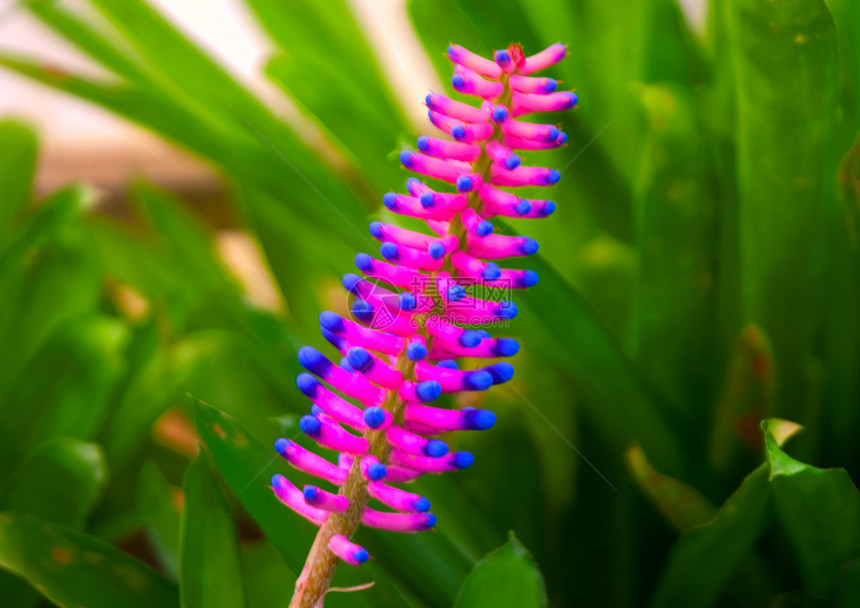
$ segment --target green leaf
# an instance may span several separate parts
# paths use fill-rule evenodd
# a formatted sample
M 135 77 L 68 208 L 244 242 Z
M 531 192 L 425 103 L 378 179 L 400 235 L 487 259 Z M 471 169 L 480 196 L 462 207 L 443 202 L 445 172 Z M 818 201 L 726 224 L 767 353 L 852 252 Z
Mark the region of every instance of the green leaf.
M 638 444 L 633 444 L 625 454 L 626 463 L 632 477 L 642 491 L 673 527 L 680 532 L 684 533 L 713 519 L 715 510 L 711 503 L 694 488 L 678 480 L 659 473 L 649 462 L 644 452 Z
M 185 508 L 183 516 L 181 540 L 182 546 L 180 579 L 181 605 L 185 608 L 240 608 L 246 605 L 242 567 L 236 526 L 226 502 L 222 496 L 216 480 L 212 475 L 204 458 L 198 458 L 189 466 L 184 479 Z
M 763 424 L 767 459 L 770 469 L 770 481 L 777 510 L 789 536 L 796 548 L 806 589 L 815 597 L 828 597 L 833 595 L 839 582 L 843 566 L 848 558 L 860 545 L 860 494 L 844 469 L 821 469 L 798 461 L 787 455 L 780 447 L 776 439 L 769 431 L 769 424 L 767 420 Z
M 763 464 L 745 478 L 742 484 L 725 502 L 711 521 L 693 529 L 678 540 L 670 554 L 654 598 L 650 606 L 656 608 L 683 606 L 687 608 L 704 608 L 714 605 L 730 578 L 752 552 L 754 544 L 770 524 L 773 513 L 771 493 L 768 481 L 769 473 L 767 466 Z M 780 445 L 799 430 L 798 424 L 774 419 L 769 426 L 776 442 Z M 760 588 L 765 581 L 759 581 Z
M 0 245 L 5 244 L 9 237 L 13 221 L 30 196 L 31 186 L 35 169 L 38 145 L 34 132 L 28 127 L 20 123 L 8 120 L 0 121 L 0 141 L 4 142 L 0 150 L 0 189 L 4 193 L 0 202 Z
M 3 510 L 23 512 L 54 522 L 77 528 L 82 527 L 87 516 L 101 496 L 107 481 L 107 467 L 101 447 L 97 444 L 66 437 L 48 439 L 36 448 L 13 474 L 0 502 Z
M 826 229 L 830 219 L 840 212 L 835 189 L 838 158 L 837 108 L 839 83 L 835 28 L 825 0 L 784 0 L 776 3 L 756 0 L 732 0 L 729 10 L 729 22 L 737 80 L 735 89 L 738 113 L 736 123 L 741 276 L 744 321 L 758 323 L 773 342 L 777 365 L 780 371 L 778 397 L 783 415 L 804 417 L 802 408 L 814 400 L 814 384 L 807 365 L 825 291 L 823 260 L 828 246 Z M 798 141 L 790 125 L 804 125 L 802 143 Z
M 25 514 L 0 512 L 0 567 L 21 576 L 47 598 L 58 605 L 94 608 L 113 608 L 120 606 L 131 608 L 174 607 L 180 604 L 174 584 L 145 564 L 107 543 L 87 534 Z
M 455 608 L 539 608 L 547 605 L 547 601 L 543 577 L 528 552 L 511 532 L 508 543 L 484 557 L 475 567 L 466 580 L 455 604 Z
M 709 359 L 700 356 L 701 348 L 712 337 L 712 303 L 716 286 L 716 215 L 708 166 L 707 148 L 698 109 L 690 93 L 680 86 L 661 85 L 639 85 L 636 90 L 647 127 L 634 186 L 634 214 L 639 263 L 634 299 L 635 303 L 633 349 L 641 369 L 673 403 L 696 403 L 710 378 Z M 686 412 L 687 416 L 696 416 L 698 412 Z
M 47 438 L 65 436 L 87 439 L 95 435 L 105 420 L 111 405 L 110 394 L 122 371 L 122 352 L 129 333 L 125 324 L 114 318 L 103 315 L 91 315 L 67 321 L 53 337 L 48 341 L 26 369 L 20 375 L 5 401 L 6 406 L 0 413 L 0 462 L 8 463 L 23 452 Z M 0 469 L 0 480 L 11 471 Z
M 221 477 L 281 554 L 293 572 L 300 573 L 315 535 L 315 527 L 278 502 L 269 486 L 269 480 L 276 472 L 295 478 L 295 474 L 273 450 L 267 450 L 245 430 L 241 429 L 231 417 L 191 397 L 194 406 L 195 420 L 198 432 Z M 376 606 L 381 605 L 406 606 L 405 600 L 392 588 L 388 577 L 381 572 L 376 564 L 368 563 L 357 569 L 339 568 L 334 581 L 335 586 L 356 586 L 373 579 L 377 582 L 371 589 L 347 594 L 330 594 L 325 601 L 333 606 Z M 292 589 L 292 580 L 284 583 L 284 589 Z

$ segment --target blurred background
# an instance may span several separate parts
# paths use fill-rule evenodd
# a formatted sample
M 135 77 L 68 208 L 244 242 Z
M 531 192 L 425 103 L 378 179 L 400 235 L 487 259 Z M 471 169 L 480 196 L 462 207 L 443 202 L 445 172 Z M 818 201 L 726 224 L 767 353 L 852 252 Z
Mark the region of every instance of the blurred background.
M 852 480 L 860 471 L 860 276 L 856 230 L 860 196 L 860 40 L 860 6 L 848 0 L 411 0 L 219 0 L 20 0 L 0 8 L 0 419 L 0 594 L 6 606 L 285 606 L 313 539 L 314 527 L 277 503 L 266 484 L 275 472 L 303 482 L 271 449 L 276 437 L 294 437 L 309 403 L 294 387 L 300 345 L 324 346 L 316 318 L 322 309 L 345 313 L 349 302 L 339 283 L 358 251 L 377 253 L 366 227 L 370 219 L 398 220 L 380 205 L 384 192 L 402 191 L 407 174 L 396 160 L 428 127 L 423 99 L 429 91 L 451 91 L 447 45 L 454 41 L 484 56 L 519 41 L 529 55 L 559 40 L 568 44 L 569 57 L 546 73 L 580 95 L 577 111 L 547 117 L 569 134 L 567 148 L 530 155 L 526 162 L 560 169 L 556 214 L 541 223 L 510 219 L 511 227 L 540 241 L 540 254 L 526 261 L 542 281 L 516 298 L 521 313 L 505 332 L 522 343 L 513 383 L 447 403 L 496 410 L 496 428 L 451 441 L 477 455 L 472 469 L 415 483 L 440 520 L 436 530 L 411 536 L 360 530 L 359 540 L 376 559 L 359 569 L 339 569 L 336 587 L 376 582 L 368 591 L 330 594 L 326 606 L 860 606 L 860 498 Z

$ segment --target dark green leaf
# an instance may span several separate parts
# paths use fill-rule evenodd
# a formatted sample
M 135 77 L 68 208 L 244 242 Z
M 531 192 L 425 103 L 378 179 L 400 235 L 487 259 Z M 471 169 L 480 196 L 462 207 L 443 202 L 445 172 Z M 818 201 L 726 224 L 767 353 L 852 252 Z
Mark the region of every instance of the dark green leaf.
M 547 602 L 543 578 L 529 553 L 511 533 L 507 544 L 489 554 L 477 564 L 465 582 L 455 604 L 455 608 L 537 608 L 545 606 Z
M 119 606 L 130 608 L 179 607 L 179 598 L 174 584 L 145 564 L 97 538 L 29 515 L 9 512 L 0 514 L 0 566 L 24 578 L 47 598 L 59 605 L 95 608 L 115 608 Z
M 822 469 L 797 461 L 784 452 L 770 432 L 767 420 L 763 425 L 767 458 L 770 469 L 770 479 L 777 511 L 797 551 L 805 586 L 809 593 L 816 597 L 832 596 L 839 582 L 842 568 L 848 558 L 860 545 L 860 494 L 844 469 Z

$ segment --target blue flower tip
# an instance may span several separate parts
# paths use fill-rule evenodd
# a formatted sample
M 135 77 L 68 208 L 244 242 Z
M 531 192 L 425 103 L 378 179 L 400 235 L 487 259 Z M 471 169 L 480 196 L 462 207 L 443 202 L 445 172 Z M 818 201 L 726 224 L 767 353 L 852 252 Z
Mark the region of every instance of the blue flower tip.
M 373 481 L 377 481 L 383 479 L 387 472 L 385 465 L 378 463 L 374 463 L 369 466 L 367 470 L 367 474 L 369 479 Z
M 430 146 L 429 142 L 429 138 L 426 136 L 420 136 L 417 140 L 417 145 L 418 149 L 424 152 L 428 151 Z M 430 97 L 428 94 L 428 101 Z
M 367 550 L 363 548 L 360 548 L 352 554 L 352 558 L 358 563 L 362 563 L 366 562 L 369 558 L 369 554 Z
M 503 106 L 498 106 L 493 109 L 492 113 L 492 117 L 493 121 L 499 123 L 505 120 L 508 116 L 507 109 Z
M 463 331 L 459 339 L 461 345 L 466 348 L 472 348 L 478 345 L 481 341 L 481 335 L 477 331 L 468 329 Z
M 460 285 L 456 284 L 449 287 L 447 293 L 447 297 L 450 301 L 455 302 L 462 300 L 466 297 L 466 292 L 465 288 Z
M 503 357 L 507 357 L 515 355 L 519 349 L 519 345 L 516 340 L 509 338 L 499 338 L 493 350 L 496 355 Z
M 544 87 L 543 87 L 545 92 L 552 92 L 556 90 L 557 88 L 557 83 L 558 82 L 553 79 L 549 78 L 547 78 Z
M 355 293 L 356 288 L 359 283 L 364 280 L 361 276 L 353 273 L 346 273 L 342 278 L 342 284 L 345 289 L 350 292 Z
M 507 362 L 499 362 L 487 368 L 493 377 L 493 384 L 502 384 L 509 381 L 513 378 L 515 371 L 513 365 Z
M 460 368 L 455 360 L 450 359 L 448 360 L 443 360 L 438 362 L 436 366 L 441 367 L 448 369 L 452 369 L 455 370 Z
M 537 252 L 539 248 L 539 244 L 533 239 L 529 237 L 522 237 L 523 241 L 520 247 L 521 252 L 527 255 L 531 255 Z
M 379 221 L 374 221 L 370 223 L 369 228 L 370 233 L 376 238 L 381 238 L 382 234 L 382 230 L 383 224 Z
M 568 92 L 567 95 L 570 101 L 568 107 L 571 108 L 577 105 L 578 101 L 578 96 L 576 93 L 572 92 Z
M 495 425 L 496 419 L 495 413 L 489 410 L 472 410 L 463 413 L 468 429 L 473 430 L 487 430 L 491 428 Z
M 463 139 L 466 135 L 466 128 L 462 125 L 455 125 L 452 129 L 451 134 L 454 139 L 457 140 Z
M 477 332 L 482 338 L 491 338 L 492 336 L 488 330 L 484 329 L 478 329 Z
M 509 301 L 501 302 L 497 312 L 498 316 L 509 320 L 517 317 L 518 309 L 514 302 Z
M 310 436 L 314 436 L 320 433 L 322 425 L 320 420 L 312 415 L 305 415 L 300 420 L 299 426 L 302 432 Z
M 495 62 L 499 65 L 502 66 L 506 65 L 511 59 L 509 53 L 505 50 L 497 50 L 494 55 Z
M 302 393 L 309 397 L 314 397 L 316 393 L 316 390 L 319 385 L 318 381 L 315 377 L 308 373 L 301 373 L 297 378 L 296 382 L 299 389 Z
M 382 256 L 389 260 L 396 260 L 399 256 L 399 249 L 397 245 L 389 242 L 386 242 L 381 245 L 380 250 Z
M 508 170 L 512 170 L 518 167 L 521 163 L 521 159 L 518 155 L 514 154 L 510 154 L 505 161 L 505 166 Z
M 373 258 L 368 254 L 364 253 L 360 253 L 355 256 L 354 262 L 357 268 L 363 272 L 368 273 L 373 270 Z
M 435 200 L 432 192 L 423 192 L 419 197 L 419 201 L 423 208 L 428 208 L 433 207 Z
M 272 476 L 270 480 L 271 486 L 275 488 L 279 488 L 282 485 L 284 477 L 280 474 L 276 474 Z
M 456 189 L 460 192 L 466 192 L 472 190 L 473 184 L 471 177 L 467 176 L 462 176 L 457 179 L 456 184 Z
M 319 375 L 323 375 L 330 364 L 323 354 L 313 347 L 305 346 L 300 349 L 298 353 L 298 360 L 301 365 L 310 371 Z
M 434 259 L 439 259 L 443 257 L 446 252 L 445 248 L 443 244 L 438 242 L 433 242 L 428 248 L 428 252 L 430 256 Z
M 501 277 L 501 269 L 497 264 L 493 262 L 488 262 L 482 272 L 482 277 L 486 280 L 495 280 Z
M 556 208 L 556 204 L 551 200 L 547 200 L 544 207 L 543 211 L 543 215 L 548 216 L 555 212 Z
M 418 512 L 424 513 L 430 510 L 431 504 L 429 500 L 424 497 L 422 497 L 413 502 L 413 508 Z
M 493 383 L 492 375 L 488 372 L 483 370 L 477 370 L 464 375 L 464 385 L 470 390 L 480 391 L 487 390 Z
M 434 527 L 437 521 L 436 516 L 430 513 L 425 513 L 425 519 L 424 528 L 429 529 Z
M 430 380 L 431 381 L 422 381 L 416 385 L 415 390 L 417 397 L 423 402 L 430 402 L 436 400 L 441 395 L 442 389 L 439 382 Z
M 425 455 L 432 458 L 439 458 L 447 454 L 449 450 L 448 446 L 444 441 L 436 439 L 430 439 L 424 446 L 422 450 Z
M 397 208 L 396 198 L 396 194 L 393 192 L 387 192 L 383 197 L 383 203 L 386 208 L 393 210 Z
M 453 87 L 460 88 L 464 86 L 465 80 L 461 74 L 456 73 L 452 77 L 451 82 Z
M 344 327 L 343 323 L 343 319 L 339 314 L 329 311 L 323 311 L 319 317 L 320 324 L 327 329 L 336 333 L 343 331 Z M 358 257 L 367 254 L 359 254 L 355 257 L 358 264 Z
M 289 440 L 285 438 L 280 438 L 275 441 L 274 446 L 277 453 L 281 454 L 285 452 L 287 448 L 290 444 Z
M 304 499 L 308 502 L 312 502 L 316 500 L 318 495 L 318 488 L 309 485 L 304 487 L 303 492 Z
M 560 132 L 559 136 L 556 140 L 558 144 L 564 144 L 567 142 L 568 138 L 567 134 L 564 132 Z
M 311 413 L 314 417 L 318 417 L 319 415 L 324 413 L 323 409 L 318 405 L 316 404 L 312 404 L 311 409 Z
M 493 232 L 494 228 L 493 224 L 489 220 L 485 220 L 476 225 L 476 234 L 481 237 L 487 236 Z
M 538 273 L 534 271 L 530 270 L 526 270 L 520 280 L 520 284 L 524 287 L 531 287 L 538 283 L 539 277 Z
M 467 468 L 472 465 L 474 461 L 474 457 L 471 453 L 467 452 L 457 452 L 454 456 L 454 465 L 459 469 L 463 469 Z
M 385 412 L 381 407 L 373 406 L 364 410 L 363 417 L 366 423 L 371 429 L 375 429 L 381 426 L 385 420 Z
M 352 312 L 355 317 L 363 321 L 368 321 L 372 319 L 374 310 L 372 305 L 366 301 L 361 299 L 356 299 L 353 303 L 352 308 Z
M 559 137 L 560 133 L 559 129 L 553 126 L 552 125 L 549 129 L 549 133 L 548 140 L 550 141 L 554 141 Z
M 531 204 L 528 200 L 524 199 L 520 199 L 515 206 L 514 209 L 519 215 L 524 215 L 530 212 L 532 208 Z
M 427 351 L 426 346 L 422 344 L 417 342 L 412 342 L 407 348 L 407 357 L 412 361 L 419 361 L 424 359 L 427 355 Z
M 401 310 L 406 311 L 410 311 L 415 309 L 417 305 L 417 301 L 414 295 L 411 292 L 405 291 L 399 294 L 398 299 L 398 303 Z
M 354 369 L 361 372 L 366 371 L 372 366 L 373 360 L 368 351 L 360 347 L 352 347 L 347 353 L 346 358 L 350 366 Z
M 560 172 L 555 169 L 551 169 L 546 178 L 546 182 L 550 185 L 556 184 L 560 179 Z
M 399 157 L 400 161 L 403 165 L 409 167 L 412 163 L 412 152 L 405 150 L 401 152 Z

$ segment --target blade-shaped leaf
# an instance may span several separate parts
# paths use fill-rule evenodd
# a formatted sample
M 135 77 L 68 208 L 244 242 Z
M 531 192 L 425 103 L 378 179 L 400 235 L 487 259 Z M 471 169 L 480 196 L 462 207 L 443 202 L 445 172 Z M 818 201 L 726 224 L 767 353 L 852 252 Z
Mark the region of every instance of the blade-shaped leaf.
M 204 458 L 197 458 L 188 469 L 183 484 L 185 503 L 182 525 L 181 546 L 180 594 L 183 608 L 242 608 L 246 603 L 237 531 L 228 506 Z
M 0 189 L 4 193 L 0 202 L 0 246 L 8 240 L 12 223 L 16 215 L 28 200 L 35 168 L 38 144 L 34 133 L 30 128 L 17 122 L 6 120 L 0 122 L 0 153 Z

